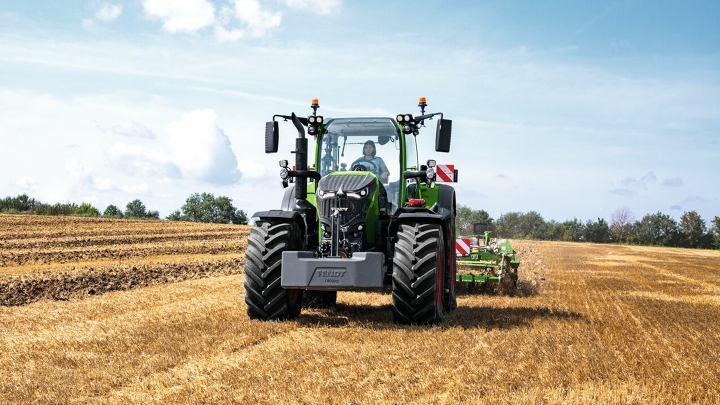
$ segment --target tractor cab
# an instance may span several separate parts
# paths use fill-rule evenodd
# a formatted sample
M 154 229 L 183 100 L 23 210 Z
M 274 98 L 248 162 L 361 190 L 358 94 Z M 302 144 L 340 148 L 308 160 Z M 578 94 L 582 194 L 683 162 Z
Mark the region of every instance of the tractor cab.
M 380 201 L 379 211 L 380 215 L 392 215 L 401 205 L 401 194 L 399 188 L 401 177 L 404 157 L 402 152 L 405 148 L 401 144 L 404 140 L 395 121 L 389 118 L 341 118 L 329 120 L 318 143 L 318 166 L 321 177 L 342 175 L 351 172 L 359 172 L 352 174 L 363 175 L 378 181 L 372 181 L 378 189 Z

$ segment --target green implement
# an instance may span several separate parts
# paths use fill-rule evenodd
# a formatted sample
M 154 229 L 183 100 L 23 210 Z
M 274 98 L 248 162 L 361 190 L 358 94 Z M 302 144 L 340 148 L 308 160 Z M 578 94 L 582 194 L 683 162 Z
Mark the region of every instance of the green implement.
M 486 224 L 475 224 L 474 229 L 477 237 L 457 239 L 459 244 L 469 247 L 469 253 L 458 249 L 457 254 L 458 273 L 455 282 L 472 284 L 474 286 L 483 285 L 489 282 L 506 283 L 513 288 L 517 287 L 519 261 L 515 256 L 516 252 L 507 239 L 499 239 L 491 238 Z

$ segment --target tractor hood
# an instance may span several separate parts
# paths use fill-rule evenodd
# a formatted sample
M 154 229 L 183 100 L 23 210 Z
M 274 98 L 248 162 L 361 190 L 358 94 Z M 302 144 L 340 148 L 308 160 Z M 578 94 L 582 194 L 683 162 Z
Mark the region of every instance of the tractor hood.
M 331 198 L 337 197 L 344 198 L 342 197 L 361 199 L 374 196 L 377 189 L 377 178 L 372 174 L 368 172 L 334 172 L 324 177 L 319 181 L 316 194 L 318 202 Z

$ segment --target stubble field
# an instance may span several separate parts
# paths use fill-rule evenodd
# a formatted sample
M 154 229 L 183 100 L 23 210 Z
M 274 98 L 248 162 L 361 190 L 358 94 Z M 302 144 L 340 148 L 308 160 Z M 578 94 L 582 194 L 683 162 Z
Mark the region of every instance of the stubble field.
M 457 308 L 437 327 L 408 327 L 392 324 L 389 293 L 340 293 L 335 309 L 304 309 L 299 319 L 283 323 L 250 321 L 245 314 L 242 266 L 249 227 L 144 221 L 0 215 L 0 403 L 123 403 L 378 404 L 411 403 L 616 404 L 720 403 L 720 252 L 711 251 L 548 242 L 512 241 L 520 257 L 520 292 L 512 296 L 501 292 L 460 293 Z

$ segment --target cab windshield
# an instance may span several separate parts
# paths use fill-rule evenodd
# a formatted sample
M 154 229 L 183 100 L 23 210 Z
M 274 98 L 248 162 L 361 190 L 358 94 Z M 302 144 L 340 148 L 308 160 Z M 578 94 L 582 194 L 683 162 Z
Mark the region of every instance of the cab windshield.
M 359 170 L 371 172 L 377 177 L 387 192 L 388 201 L 393 205 L 392 212 L 399 206 L 400 196 L 398 192 L 399 188 L 401 160 L 401 148 L 398 128 L 393 120 L 389 118 L 344 118 L 331 120 L 326 127 L 327 132 L 321 135 L 321 140 L 319 154 L 319 171 L 322 177 L 334 172 L 342 171 Z

